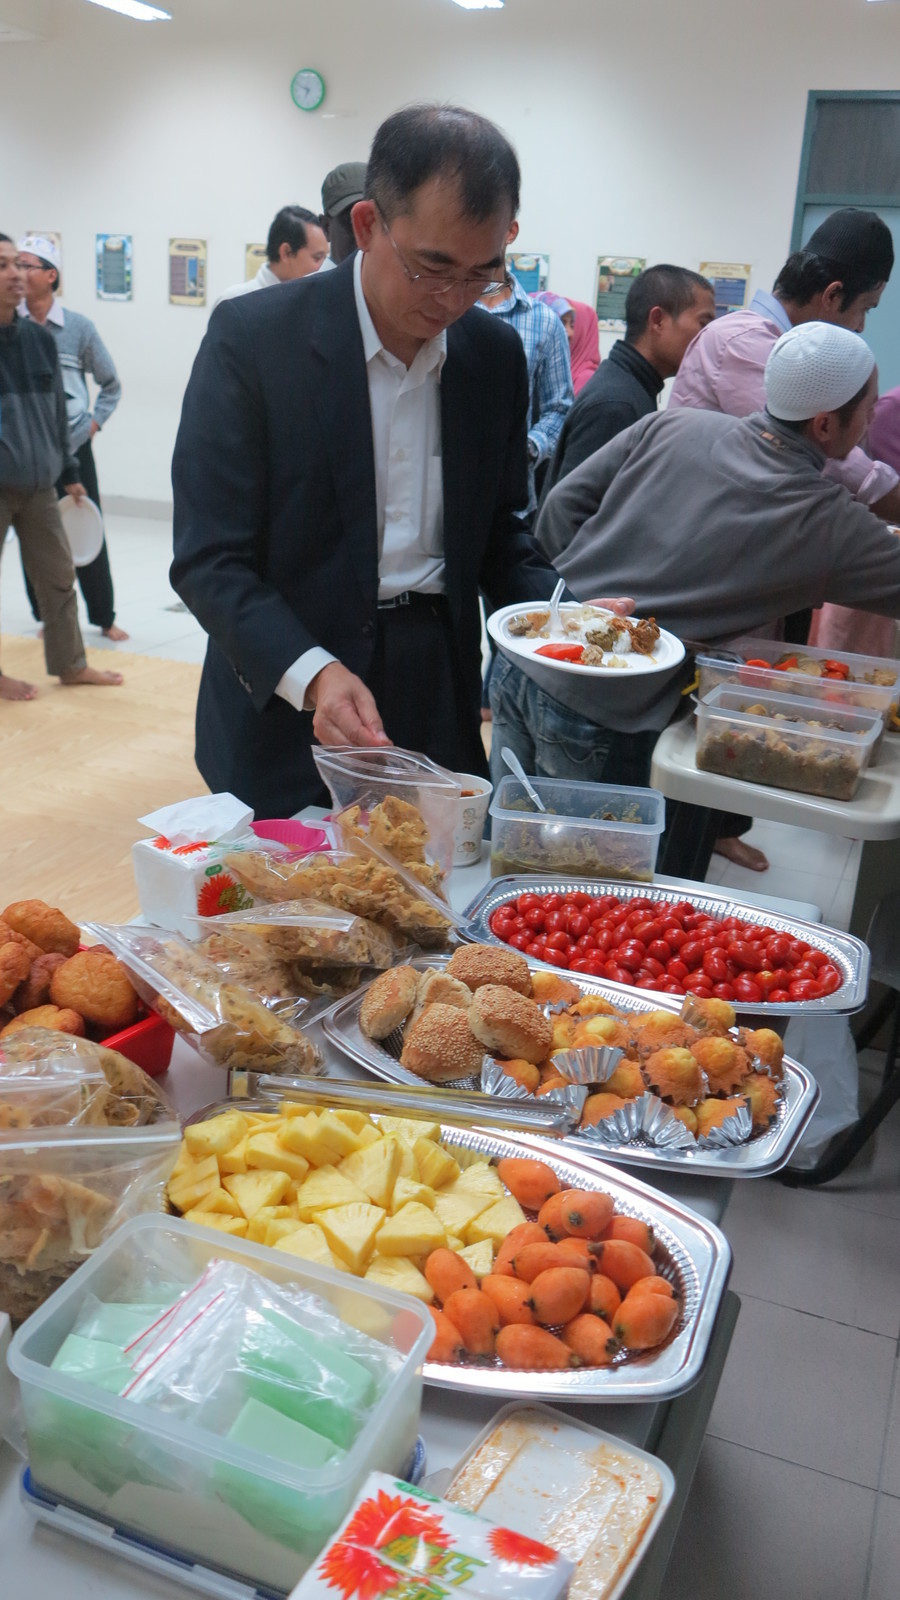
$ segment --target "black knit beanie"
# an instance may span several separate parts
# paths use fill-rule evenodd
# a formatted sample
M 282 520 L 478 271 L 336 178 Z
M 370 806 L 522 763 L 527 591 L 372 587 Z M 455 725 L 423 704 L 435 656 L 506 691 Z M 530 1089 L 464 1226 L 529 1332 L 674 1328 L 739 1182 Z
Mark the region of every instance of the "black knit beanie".
M 889 228 L 874 212 L 850 207 L 836 210 L 814 231 L 804 247 L 804 252 L 818 255 L 837 265 L 858 270 L 861 266 L 870 269 L 874 282 L 888 282 L 894 263 L 894 253 L 892 237 Z

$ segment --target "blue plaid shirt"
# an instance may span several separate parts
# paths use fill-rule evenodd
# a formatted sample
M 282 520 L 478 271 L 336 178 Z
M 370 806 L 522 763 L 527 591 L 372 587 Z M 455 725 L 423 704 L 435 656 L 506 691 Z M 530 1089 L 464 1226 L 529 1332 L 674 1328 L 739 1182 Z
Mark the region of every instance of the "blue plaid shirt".
M 562 321 L 547 304 L 532 301 L 515 278 L 511 276 L 511 293 L 497 304 L 481 307 L 494 315 L 502 316 L 518 332 L 524 347 L 528 370 L 532 425 L 529 429 L 529 513 L 534 511 L 537 503 L 534 485 L 534 469 L 537 464 L 553 456 L 566 415 L 574 400 L 568 340 Z

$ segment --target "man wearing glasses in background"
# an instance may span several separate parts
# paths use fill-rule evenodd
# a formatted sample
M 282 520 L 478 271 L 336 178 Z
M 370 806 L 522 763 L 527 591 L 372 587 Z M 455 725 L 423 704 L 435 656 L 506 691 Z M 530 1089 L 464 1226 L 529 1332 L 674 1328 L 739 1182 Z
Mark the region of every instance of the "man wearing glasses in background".
M 497 128 L 471 111 L 419 105 L 394 114 L 377 131 L 368 163 L 365 196 L 351 211 L 358 253 L 331 273 L 223 305 L 214 313 L 188 386 L 173 464 L 175 500 L 173 584 L 209 635 L 197 712 L 197 764 L 212 790 L 231 789 L 262 816 L 285 815 L 325 797 L 310 754 L 311 743 L 413 747 L 456 771 L 487 771 L 480 735 L 480 589 L 491 607 L 548 596 L 557 578 L 514 513 L 527 502 L 528 381 L 522 344 L 513 329 L 473 308 L 502 279 L 505 243 L 520 200 L 516 154 Z

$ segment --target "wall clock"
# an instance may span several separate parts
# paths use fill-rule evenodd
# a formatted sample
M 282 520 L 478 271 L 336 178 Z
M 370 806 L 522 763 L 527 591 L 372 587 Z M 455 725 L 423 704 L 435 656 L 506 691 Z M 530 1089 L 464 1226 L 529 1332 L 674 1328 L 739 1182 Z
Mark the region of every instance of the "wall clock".
M 307 112 L 315 111 L 324 101 L 326 90 L 324 78 L 315 68 L 303 67 L 296 72 L 291 83 L 291 94 L 295 104 L 300 109 Z

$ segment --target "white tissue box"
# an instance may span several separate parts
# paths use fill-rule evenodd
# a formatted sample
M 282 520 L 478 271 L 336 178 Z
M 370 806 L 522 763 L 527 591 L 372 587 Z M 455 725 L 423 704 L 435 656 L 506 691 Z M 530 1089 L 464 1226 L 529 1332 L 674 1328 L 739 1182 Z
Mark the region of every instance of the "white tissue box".
M 155 831 L 155 837 L 139 840 L 132 847 L 132 862 L 142 916 L 151 924 L 180 932 L 189 939 L 200 936 L 196 919 L 251 906 L 252 898 L 224 864 L 225 857 L 236 850 L 257 848 L 259 842 L 249 828 L 254 812 L 228 793 L 202 797 L 167 807 L 138 820 Z

